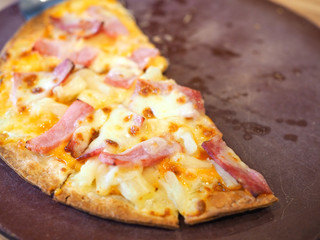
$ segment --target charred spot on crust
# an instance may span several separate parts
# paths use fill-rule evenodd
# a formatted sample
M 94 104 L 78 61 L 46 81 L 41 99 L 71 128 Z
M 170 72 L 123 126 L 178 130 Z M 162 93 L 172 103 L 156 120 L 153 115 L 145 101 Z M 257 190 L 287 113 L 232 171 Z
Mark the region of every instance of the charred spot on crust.
M 123 119 L 125 122 L 131 121 L 130 120 L 132 119 L 133 115 L 131 114 L 127 116 Z
M 99 136 L 99 132 L 94 129 L 91 129 L 91 137 L 89 142 L 91 143 L 91 142 Z
M 110 139 L 106 139 L 105 142 L 109 145 L 113 147 L 118 147 L 119 146 L 118 143 Z
M 58 66 L 55 64 L 49 66 L 49 71 L 51 72 L 55 71 L 53 70 Z
M 94 118 L 94 117 L 91 113 L 87 118 L 88 123 L 89 122 L 92 122 Z
M 63 167 L 64 168 L 61 168 L 62 173 L 63 172 L 66 172 L 67 170 L 67 169 Z
M 138 126 L 133 125 L 133 126 L 130 127 L 128 132 L 129 132 L 130 135 L 134 136 L 138 134 L 140 129 Z
M 179 126 L 178 125 L 174 123 L 170 123 L 169 128 L 169 132 L 176 132 L 178 130 Z
M 0 57 L 2 59 L 0 60 L 6 61 L 10 58 L 10 54 L 6 51 L 2 53 Z
M 203 214 L 206 210 L 206 204 L 204 200 L 200 199 L 201 200 L 197 201 L 196 206 L 197 212 L 198 210 L 198 215 L 199 215 Z
M 141 137 L 140 142 L 146 141 L 148 139 L 145 137 Z
M 31 74 L 26 76 L 23 78 L 23 81 L 28 85 L 26 86 L 30 87 L 34 86 L 36 81 L 37 81 L 37 75 L 35 74 Z
M 209 138 L 211 138 L 215 136 L 216 134 L 215 130 L 213 129 L 206 129 L 204 130 L 203 131 L 203 135 Z
M 18 108 L 18 112 L 21 113 L 22 113 L 26 112 L 27 108 L 26 106 L 19 106 Z
M 102 109 L 105 114 L 109 114 L 112 110 L 111 108 L 106 107 Z
M 6 133 L 0 133 L 0 145 L 1 145 L 5 143 L 5 140 L 10 136 Z
M 154 118 L 155 117 L 152 110 L 150 109 L 152 108 L 147 107 L 149 108 L 145 108 L 143 111 L 143 116 L 146 118 Z
M 83 134 L 81 133 L 77 133 L 76 135 L 76 139 L 80 140 L 78 141 L 83 141 L 84 139 Z
M 209 139 L 215 136 L 216 134 L 216 130 L 212 128 L 208 128 L 205 126 L 199 124 L 199 125 L 196 126 L 201 130 L 201 131 L 203 135 Z
M 185 96 L 180 96 L 182 97 L 179 97 L 176 101 L 181 104 L 185 104 L 187 100 Z
M 25 57 L 30 55 L 32 51 L 30 50 L 26 51 L 24 51 L 18 56 L 21 57 Z
M 228 191 L 226 187 L 224 186 L 225 185 L 220 182 L 218 182 L 216 186 L 214 188 L 215 191 L 221 191 L 219 192 L 224 191 L 222 192 Z
M 37 94 L 43 92 L 44 90 L 44 89 L 40 87 L 36 87 L 34 88 L 30 91 L 34 94 Z
M 160 92 L 160 89 L 146 82 L 142 81 L 140 83 L 140 87 L 139 94 L 145 97 L 149 96 L 151 94 L 156 94 Z

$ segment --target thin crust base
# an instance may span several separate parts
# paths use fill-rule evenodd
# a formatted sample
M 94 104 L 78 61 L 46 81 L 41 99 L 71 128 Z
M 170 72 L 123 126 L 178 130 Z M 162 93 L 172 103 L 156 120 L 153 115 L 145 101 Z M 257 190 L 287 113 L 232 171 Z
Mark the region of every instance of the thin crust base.
M 207 221 L 234 214 L 259 208 L 266 207 L 279 200 L 272 194 L 262 194 L 255 198 L 250 194 L 242 190 L 237 191 L 223 192 L 214 192 L 207 198 L 205 210 L 203 214 L 196 216 L 185 216 L 185 223 L 191 225 Z
M 118 195 L 102 196 L 96 194 L 92 192 L 90 193 L 81 193 L 72 188 L 70 188 L 65 185 L 62 189 L 57 190 L 54 195 L 54 199 L 65 204 L 70 205 L 76 208 L 87 212 L 91 214 L 96 215 L 100 217 L 114 220 L 123 222 L 140 224 L 148 226 L 153 226 L 166 228 L 171 229 L 175 229 L 179 228 L 179 221 L 177 212 L 171 212 L 171 214 L 167 216 L 156 216 L 144 213 L 134 208 L 132 204 L 123 197 Z
M 45 193 L 50 195 L 53 191 L 61 186 L 65 181 L 72 171 L 64 164 L 58 161 L 54 158 L 33 153 L 21 147 L 17 144 L 7 144 L 0 147 L 0 155 L 3 160 L 16 172 L 23 178 L 27 181 L 40 188 Z

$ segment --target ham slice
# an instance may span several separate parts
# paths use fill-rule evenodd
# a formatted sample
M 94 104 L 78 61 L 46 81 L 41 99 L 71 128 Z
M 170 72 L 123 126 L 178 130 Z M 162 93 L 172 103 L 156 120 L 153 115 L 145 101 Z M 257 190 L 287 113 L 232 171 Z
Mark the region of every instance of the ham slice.
M 212 160 L 221 167 L 233 177 L 242 185 L 244 189 L 248 190 L 252 195 L 256 197 L 261 194 L 268 194 L 272 193 L 272 192 L 263 176 L 258 172 L 250 168 L 245 164 L 238 159 L 234 158 L 235 155 L 231 149 L 229 148 L 221 138 L 217 136 L 210 140 L 203 143 L 202 146 L 206 151 L 209 155 Z
M 59 121 L 50 129 L 46 132 L 39 136 L 30 140 L 26 144 L 26 148 L 34 152 L 40 153 L 44 154 L 57 147 L 61 143 L 71 138 L 72 135 L 76 128 L 76 123 L 94 111 L 94 108 L 88 104 L 79 100 L 75 100 L 70 106 Z
M 102 148 L 98 148 L 92 151 L 85 153 L 76 159 L 79 160 L 83 160 L 88 159 L 92 157 L 95 157 L 101 154 L 104 148 L 105 147 L 100 147 Z
M 177 84 L 177 89 L 186 95 L 191 102 L 193 102 L 199 112 L 205 114 L 204 101 L 200 92 L 196 90 L 186 87 L 178 85 Z
M 94 60 L 97 56 L 98 55 L 98 51 L 95 49 L 91 47 L 85 47 L 78 51 L 76 51 L 74 52 L 69 55 L 70 59 L 77 64 L 84 65 L 82 66 L 89 67 Z
M 69 75 L 71 73 L 75 66 L 74 66 L 73 62 L 68 59 L 66 59 L 61 63 L 54 69 L 53 73 L 56 78 L 56 86 L 61 84 L 65 82 Z
M 133 75 L 134 76 L 127 77 L 121 74 L 119 71 L 111 69 L 107 75 L 105 79 L 105 83 L 114 87 L 129 89 L 137 78 L 137 76 Z
M 147 65 L 148 64 L 150 59 L 159 55 L 159 50 L 155 48 L 151 48 L 141 47 L 134 51 L 130 57 L 130 59 L 137 63 L 141 69 L 144 69 Z
M 129 33 L 128 29 L 124 26 L 122 22 L 116 17 L 96 6 L 91 6 L 87 11 L 88 14 L 93 18 L 102 22 L 103 22 L 103 25 L 102 30 L 107 36 L 112 37 L 116 37 L 122 35 L 128 35 Z
M 129 33 L 128 29 L 120 22 L 120 20 L 115 17 L 114 17 L 109 20 L 104 22 L 103 31 L 104 33 L 110 37 L 116 37 L 122 35 L 128 35 Z
M 50 17 L 52 24 L 56 27 L 68 33 L 73 35 L 77 35 L 79 37 L 88 37 L 92 36 L 96 34 L 102 29 L 103 23 L 102 21 L 96 20 L 91 20 L 93 21 L 78 18 L 78 17 L 71 15 L 66 15 L 62 18 Z
M 82 65 L 86 67 L 90 66 L 91 64 L 98 54 L 97 50 L 91 47 L 85 47 L 79 50 L 75 51 L 71 51 L 71 49 L 73 49 L 72 43 L 58 40 L 40 39 L 39 38 L 34 45 L 33 50 L 38 52 L 42 55 L 49 56 L 54 56 L 64 60 L 65 59 L 69 58 L 70 60 L 76 64 Z
M 132 148 L 127 150 L 120 154 L 113 154 L 105 152 L 102 152 L 99 156 L 100 161 L 109 165 L 130 166 L 139 165 L 145 167 L 151 166 L 156 164 L 165 158 L 169 157 L 175 153 L 181 151 L 181 147 L 178 143 L 174 142 L 170 142 L 164 138 L 160 137 L 155 137 L 140 143 Z

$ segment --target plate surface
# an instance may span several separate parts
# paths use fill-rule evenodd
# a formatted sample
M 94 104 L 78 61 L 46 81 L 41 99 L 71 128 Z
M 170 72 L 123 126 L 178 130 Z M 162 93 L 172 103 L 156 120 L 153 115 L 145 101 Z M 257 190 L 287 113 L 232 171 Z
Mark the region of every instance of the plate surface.
M 320 33 L 319 29 L 303 19 L 267 1 L 249 0 L 232 1 L 228 0 L 168 0 L 164 1 L 152 0 L 141 1 L 128 0 L 125 5 L 131 9 L 143 31 L 154 40 L 161 51 L 172 62 L 166 74 L 181 84 L 198 89 L 203 93 L 206 104 L 207 113 L 224 134 L 224 139 L 247 164 L 264 175 L 275 194 L 279 198 L 279 202 L 268 208 L 229 217 L 191 227 L 183 225 L 180 230 L 172 231 L 119 223 L 98 218 L 55 202 L 35 187 L 25 182 L 0 160 L 0 228 L 8 236 L 25 239 L 180 239 L 319 239 L 320 207 L 320 110 Z M 0 47 L 4 44 L 23 22 L 16 4 L 0 12 Z

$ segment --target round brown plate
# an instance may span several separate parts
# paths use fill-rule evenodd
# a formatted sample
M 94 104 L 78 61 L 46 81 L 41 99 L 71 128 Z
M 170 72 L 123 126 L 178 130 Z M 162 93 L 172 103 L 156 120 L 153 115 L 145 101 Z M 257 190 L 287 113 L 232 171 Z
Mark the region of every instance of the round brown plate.
M 198 89 L 202 92 L 205 99 L 207 112 L 224 134 L 224 139 L 242 158 L 244 162 L 264 175 L 278 198 L 279 202 L 268 208 L 229 217 L 191 227 L 182 225 L 180 230 L 172 231 L 119 223 L 98 218 L 55 202 L 39 190 L 18 177 L 10 168 L 0 161 L 0 228 L 8 235 L 23 239 L 193 239 L 319 239 L 320 235 L 320 109 L 320 29 L 303 19 L 269 2 L 260 0 L 187 0 L 147 1 L 127 0 L 126 5 L 132 11 L 143 31 L 155 41 L 161 52 L 169 58 L 171 64 L 167 74 L 181 84 Z M 23 21 L 15 4 L 0 13 L 0 46 L 4 44 Z

